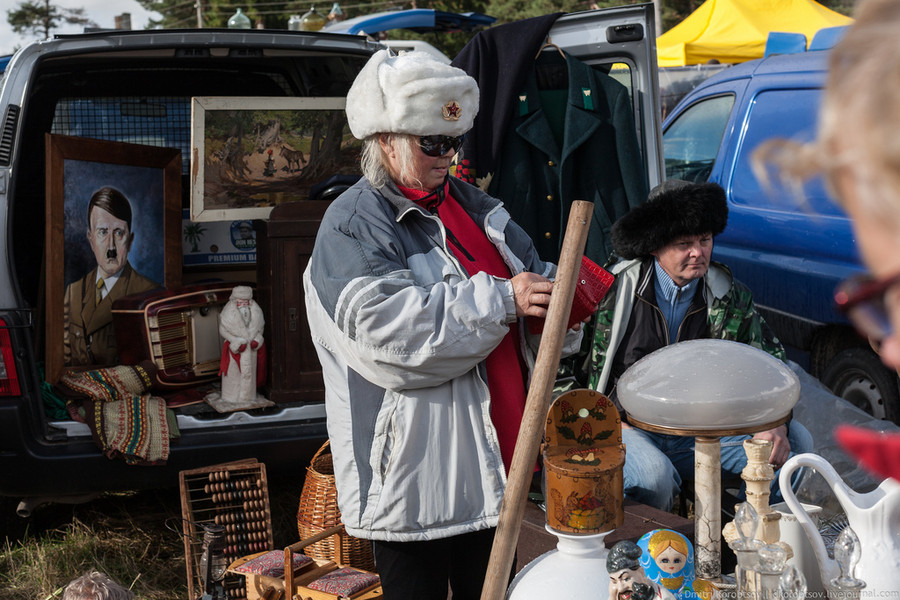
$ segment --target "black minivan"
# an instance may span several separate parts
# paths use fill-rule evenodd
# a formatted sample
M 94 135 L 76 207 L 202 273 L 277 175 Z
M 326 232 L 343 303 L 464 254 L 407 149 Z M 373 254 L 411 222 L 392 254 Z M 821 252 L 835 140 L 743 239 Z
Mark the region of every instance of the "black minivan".
M 202 403 L 174 409 L 177 431 L 164 466 L 135 467 L 105 456 L 94 441 L 87 425 L 59 413 L 54 390 L 44 378 L 45 359 L 58 340 L 49 341 L 46 334 L 54 311 L 47 311 L 47 298 L 60 296 L 48 292 L 49 257 L 47 172 L 47 134 L 177 149 L 183 159 L 177 167 L 181 198 L 176 223 L 182 223 L 182 208 L 189 207 L 191 139 L 191 103 L 193 97 L 344 97 L 355 76 L 379 45 L 358 36 L 309 34 L 302 32 L 249 30 L 153 30 L 66 35 L 28 45 L 14 55 L 3 76 L 0 92 L 0 229 L 3 233 L 3 259 L 0 269 L 0 494 L 26 500 L 20 506 L 22 514 L 42 500 L 109 490 L 129 490 L 177 485 L 179 471 L 251 457 L 274 467 L 288 464 L 300 469 L 326 438 L 323 400 L 277 404 L 273 408 L 219 414 Z M 253 264 L 241 268 L 192 270 L 185 268 L 180 278 L 184 285 L 220 280 L 256 281 Z

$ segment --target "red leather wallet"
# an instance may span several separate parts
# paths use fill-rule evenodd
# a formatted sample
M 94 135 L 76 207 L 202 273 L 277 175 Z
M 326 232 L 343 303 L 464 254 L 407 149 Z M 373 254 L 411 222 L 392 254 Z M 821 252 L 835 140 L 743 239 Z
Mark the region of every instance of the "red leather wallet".
M 614 280 L 614 276 L 610 273 L 583 255 L 576 283 L 575 291 L 567 328 L 572 327 L 594 313 L 599 303 L 608 291 Z M 545 318 L 527 317 L 529 331 L 533 334 L 540 334 L 543 329 Z

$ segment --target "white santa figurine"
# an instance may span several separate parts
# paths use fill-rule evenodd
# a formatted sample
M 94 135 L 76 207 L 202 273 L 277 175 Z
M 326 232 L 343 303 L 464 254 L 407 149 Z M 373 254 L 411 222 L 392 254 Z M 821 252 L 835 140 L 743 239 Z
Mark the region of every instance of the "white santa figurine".
M 265 378 L 265 352 L 263 336 L 264 320 L 262 310 L 252 298 L 252 288 L 248 286 L 235 286 L 228 301 L 220 314 L 219 331 L 224 340 L 220 369 L 221 383 L 221 400 L 231 403 L 243 403 L 257 400 L 257 387 L 263 383 L 257 377 Z

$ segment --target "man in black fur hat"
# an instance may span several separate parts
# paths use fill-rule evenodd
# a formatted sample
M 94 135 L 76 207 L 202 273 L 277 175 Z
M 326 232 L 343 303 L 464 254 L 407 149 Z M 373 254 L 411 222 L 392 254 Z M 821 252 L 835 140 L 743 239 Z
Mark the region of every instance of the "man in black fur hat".
M 645 355 L 670 344 L 693 339 L 725 339 L 749 344 L 785 361 L 784 348 L 754 306 L 750 289 L 734 279 L 726 265 L 712 261 L 713 238 L 726 228 L 728 213 L 725 191 L 717 184 L 668 180 L 651 191 L 647 201 L 620 218 L 612 227 L 611 239 L 618 262 L 607 266 L 617 279 L 597 311 L 588 374 L 589 387 L 605 393 L 615 401 L 615 384 L 625 370 Z M 693 438 L 652 433 L 630 427 L 623 412 L 623 441 L 627 449 L 624 477 L 625 497 L 669 511 L 684 479 L 693 479 L 694 463 Z M 777 469 L 793 454 L 813 450 L 810 433 L 797 422 L 755 434 L 755 438 L 774 442 L 770 461 Z M 737 479 L 747 460 L 741 443 L 750 436 L 729 436 L 721 439 L 722 473 L 726 478 Z M 773 486 L 773 498 L 778 498 L 777 477 Z

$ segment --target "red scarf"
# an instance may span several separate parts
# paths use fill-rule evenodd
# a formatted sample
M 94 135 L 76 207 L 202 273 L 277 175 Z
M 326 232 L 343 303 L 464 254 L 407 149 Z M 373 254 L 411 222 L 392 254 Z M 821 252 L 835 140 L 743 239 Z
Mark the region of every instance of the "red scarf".
M 486 359 L 489 392 L 491 397 L 491 419 L 497 431 L 502 457 L 508 474 L 526 401 L 525 376 L 526 370 L 519 351 L 520 339 L 518 323 L 514 322 L 509 325 L 509 332 Z M 463 209 L 450 194 L 449 183 L 443 189 L 443 202 L 436 194 L 400 187 L 400 191 L 409 199 L 438 215 L 447 231 L 448 245 L 470 276 L 483 271 L 493 276 L 509 279 L 511 275 L 498 250 L 489 240 L 483 230 Z

